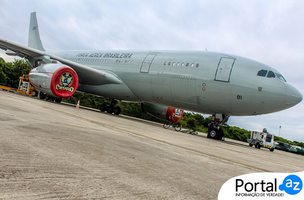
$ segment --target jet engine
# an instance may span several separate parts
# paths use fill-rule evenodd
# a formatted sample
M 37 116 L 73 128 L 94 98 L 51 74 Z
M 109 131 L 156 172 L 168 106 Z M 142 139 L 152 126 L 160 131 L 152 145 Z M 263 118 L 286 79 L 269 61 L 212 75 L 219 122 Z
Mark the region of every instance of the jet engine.
M 34 87 L 41 92 L 49 96 L 52 96 L 60 98 L 67 98 L 73 95 L 77 89 L 78 85 L 78 76 L 76 72 L 70 67 L 59 63 L 57 64 L 53 63 L 51 64 L 43 64 L 33 69 L 29 73 L 29 80 Z
M 176 123 L 180 121 L 182 118 L 184 111 L 184 110 L 158 105 L 156 105 L 148 103 L 142 103 L 141 106 L 142 110 L 146 113 L 157 118 L 165 120 Z

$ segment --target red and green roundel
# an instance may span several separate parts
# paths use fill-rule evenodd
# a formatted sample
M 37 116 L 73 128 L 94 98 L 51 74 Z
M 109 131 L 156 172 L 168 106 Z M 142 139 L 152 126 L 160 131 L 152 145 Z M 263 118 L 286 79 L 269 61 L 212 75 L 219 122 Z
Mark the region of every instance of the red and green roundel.
M 63 66 L 55 71 L 52 76 L 51 83 L 51 89 L 52 93 L 58 97 L 63 98 L 67 98 L 71 96 L 76 92 L 78 85 L 78 78 L 77 74 L 72 68 L 67 66 Z

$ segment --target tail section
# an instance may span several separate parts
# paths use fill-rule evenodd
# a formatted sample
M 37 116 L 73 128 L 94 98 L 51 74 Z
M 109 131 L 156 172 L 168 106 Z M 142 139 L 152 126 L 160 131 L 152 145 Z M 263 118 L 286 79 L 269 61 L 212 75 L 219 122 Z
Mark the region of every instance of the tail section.
M 34 13 L 31 13 L 30 21 L 29 32 L 28 46 L 32 48 L 39 49 L 37 50 L 45 51 L 45 49 L 43 47 L 40 37 L 38 24 L 36 14 L 36 12 L 32 12 Z

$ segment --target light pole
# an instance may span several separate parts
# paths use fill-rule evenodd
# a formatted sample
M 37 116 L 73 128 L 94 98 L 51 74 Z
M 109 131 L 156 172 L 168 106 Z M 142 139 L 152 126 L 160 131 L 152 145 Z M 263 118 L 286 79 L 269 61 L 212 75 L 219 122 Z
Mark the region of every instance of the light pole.
M 279 126 L 279 138 L 280 136 L 281 126 Z

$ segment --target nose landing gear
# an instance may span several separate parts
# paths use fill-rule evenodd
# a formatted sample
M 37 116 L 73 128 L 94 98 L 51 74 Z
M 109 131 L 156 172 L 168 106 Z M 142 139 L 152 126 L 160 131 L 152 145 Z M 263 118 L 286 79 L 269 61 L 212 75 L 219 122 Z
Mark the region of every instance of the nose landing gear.
M 213 127 L 210 133 L 210 137 L 213 139 L 222 140 L 224 138 L 224 134 L 222 129 L 220 128 L 227 126 L 224 123 L 228 121 L 229 117 L 228 115 L 222 114 L 216 114 L 214 115 L 213 115 L 215 120 L 214 121 Z

